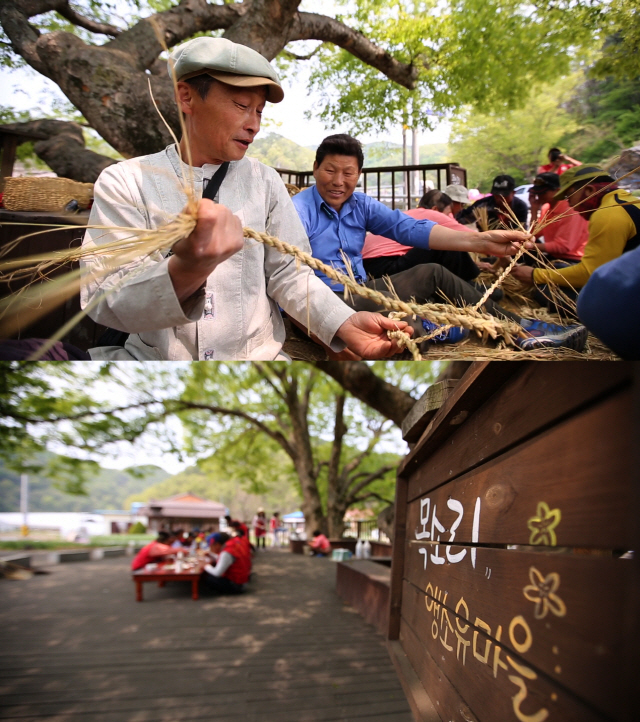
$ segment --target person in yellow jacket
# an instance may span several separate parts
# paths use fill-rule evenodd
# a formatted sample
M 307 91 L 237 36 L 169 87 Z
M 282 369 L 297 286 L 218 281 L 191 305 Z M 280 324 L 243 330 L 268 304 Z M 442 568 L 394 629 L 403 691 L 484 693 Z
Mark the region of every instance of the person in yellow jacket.
M 619 188 L 614 179 L 598 166 L 582 165 L 566 171 L 560 178 L 560 188 L 555 197 L 559 199 L 567 198 L 569 205 L 583 215 L 589 222 L 589 235 L 582 259 L 576 264 L 556 269 L 544 269 L 518 265 L 512 271 L 513 275 L 521 281 L 535 284 L 546 299 L 551 298 L 545 284 L 557 284 L 569 296 L 575 298 L 597 268 L 640 245 L 640 200 L 626 191 Z

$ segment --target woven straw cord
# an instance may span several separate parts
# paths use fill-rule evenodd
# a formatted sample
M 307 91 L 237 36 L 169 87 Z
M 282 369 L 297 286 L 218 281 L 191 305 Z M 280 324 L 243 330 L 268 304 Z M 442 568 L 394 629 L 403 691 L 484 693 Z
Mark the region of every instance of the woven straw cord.
M 276 237 L 244 227 L 244 236 L 276 249 L 281 253 L 293 256 L 299 262 L 315 270 L 323 272 L 330 279 L 345 286 L 349 292 L 371 300 L 389 311 L 401 312 L 409 316 L 419 316 L 439 325 L 448 326 L 460 326 L 474 331 L 484 339 L 502 336 L 509 343 L 514 344 L 514 338 L 522 334 L 522 329 L 515 321 L 497 318 L 481 312 L 475 307 L 458 307 L 448 304 L 426 304 L 422 305 L 391 298 L 373 289 L 360 285 L 344 274 L 306 253 L 299 248 L 282 241 Z

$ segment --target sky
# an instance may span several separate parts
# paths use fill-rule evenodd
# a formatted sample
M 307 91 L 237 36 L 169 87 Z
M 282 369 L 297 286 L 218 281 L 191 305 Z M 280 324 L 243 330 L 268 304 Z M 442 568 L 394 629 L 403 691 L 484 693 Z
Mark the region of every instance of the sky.
M 303 146 L 317 146 L 329 132 L 340 132 L 345 129 L 337 128 L 327 130 L 319 120 L 305 119 L 305 111 L 313 109 L 314 97 L 309 95 L 307 89 L 308 70 L 301 68 L 293 77 L 284 80 L 285 100 L 279 104 L 268 104 L 265 114 L 266 122 L 261 134 L 275 132 Z M 0 105 L 7 106 L 20 110 L 31 110 L 34 117 L 46 117 L 55 98 L 67 100 L 56 84 L 30 68 L 21 68 L 11 71 L 6 68 L 0 68 Z M 451 125 L 443 120 L 433 132 L 420 132 L 419 145 L 431 143 L 447 143 Z M 389 127 L 385 133 L 361 135 L 360 140 L 364 143 L 379 141 L 386 141 L 402 144 L 402 130 L 400 125 Z

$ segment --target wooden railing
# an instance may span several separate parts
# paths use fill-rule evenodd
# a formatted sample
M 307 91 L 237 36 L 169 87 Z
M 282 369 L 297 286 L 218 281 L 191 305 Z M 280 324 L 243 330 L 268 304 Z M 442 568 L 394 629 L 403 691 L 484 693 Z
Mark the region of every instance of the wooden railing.
M 437 164 L 388 166 L 363 168 L 358 190 L 377 199 L 393 209 L 407 210 L 416 207 L 421 197 L 428 189 L 428 180 L 436 188 L 441 189 L 450 184 L 459 184 L 467 187 L 467 171 L 456 163 L 442 163 Z M 315 183 L 312 171 L 299 171 L 275 168 L 284 181 L 300 188 L 308 187 Z

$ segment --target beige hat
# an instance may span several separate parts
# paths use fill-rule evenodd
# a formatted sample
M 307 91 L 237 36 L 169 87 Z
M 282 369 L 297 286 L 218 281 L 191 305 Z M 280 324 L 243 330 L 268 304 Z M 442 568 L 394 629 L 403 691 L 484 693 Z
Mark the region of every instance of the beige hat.
M 238 87 L 267 87 L 267 100 L 274 103 L 281 102 L 285 96 L 277 75 L 269 62 L 261 55 L 251 48 L 235 43 L 223 38 L 199 37 L 186 42 L 172 51 L 168 71 L 172 76 L 172 66 L 178 80 L 183 80 L 203 74 L 207 74 L 221 82 Z
M 465 186 L 458 184 L 450 184 L 445 187 L 443 191 L 446 195 L 450 197 L 453 201 L 466 204 L 470 203 L 469 195 L 468 194 L 468 190 Z

